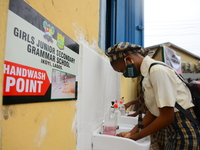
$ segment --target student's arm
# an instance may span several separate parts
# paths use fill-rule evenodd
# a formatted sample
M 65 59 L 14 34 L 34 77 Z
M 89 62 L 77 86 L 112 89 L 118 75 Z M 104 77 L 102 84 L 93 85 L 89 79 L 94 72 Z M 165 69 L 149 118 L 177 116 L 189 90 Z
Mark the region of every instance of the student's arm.
M 140 110 L 138 109 L 135 113 L 131 114 L 126 115 L 128 116 L 133 117 L 136 117 L 139 113 Z
M 137 98 L 125 104 L 123 105 L 125 105 L 125 109 L 129 108 L 131 105 L 138 104 L 140 101 L 140 97 L 137 97 Z
M 144 127 L 145 127 L 153 121 L 156 117 L 153 115 L 148 111 L 147 112 L 144 117 L 143 119 L 143 123 Z M 138 125 L 137 125 L 129 132 L 122 132 L 117 135 L 118 136 L 129 138 L 130 138 L 130 136 L 137 133 L 138 131 Z
M 160 116 L 155 119 L 149 124 L 149 120 L 150 122 L 151 118 L 145 118 L 143 119 L 143 123 L 145 127 L 144 129 L 139 132 L 135 133 L 135 131 L 132 132 L 129 138 L 135 140 L 137 140 L 147 136 L 156 132 L 164 128 L 172 123 L 174 119 L 174 107 L 162 107 L 164 108 L 159 108 L 160 114 Z
M 123 132 L 117 135 L 118 136 L 119 136 L 132 139 L 135 140 L 137 140 L 147 136 L 156 132 L 164 128 L 173 122 L 174 116 L 174 108 L 172 107 L 162 107 L 164 108 L 159 108 L 160 112 L 160 116 L 158 117 L 157 118 L 148 111 L 143 119 L 144 130 L 143 128 L 139 133 L 138 130 L 138 125 L 137 125 L 129 132 Z

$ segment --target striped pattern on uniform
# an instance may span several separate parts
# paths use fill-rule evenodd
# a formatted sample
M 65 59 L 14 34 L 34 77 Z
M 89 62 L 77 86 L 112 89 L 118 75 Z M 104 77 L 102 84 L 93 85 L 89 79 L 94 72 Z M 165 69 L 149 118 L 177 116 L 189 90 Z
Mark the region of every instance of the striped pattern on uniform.
M 159 144 L 164 145 L 166 145 L 168 137 L 167 133 L 167 129 L 165 128 L 163 129 L 159 131 L 158 131 L 152 135 L 156 140 Z
M 138 123 L 138 131 L 141 131 L 143 128 L 143 122 L 142 124 L 143 119 L 142 115 L 143 111 L 143 105 L 141 102 L 139 105 L 139 110 Z
M 174 122 L 167 127 L 167 141 L 165 146 L 165 150 L 200 150 L 200 131 L 199 127 L 194 124 L 184 115 L 180 112 L 176 112 L 175 115 Z M 197 118 L 192 107 L 186 110 L 196 119 L 198 119 Z

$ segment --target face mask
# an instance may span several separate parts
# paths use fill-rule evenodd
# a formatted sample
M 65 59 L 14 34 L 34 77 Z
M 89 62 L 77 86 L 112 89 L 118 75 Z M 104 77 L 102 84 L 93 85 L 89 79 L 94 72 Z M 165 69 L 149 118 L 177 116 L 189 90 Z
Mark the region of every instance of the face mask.
M 129 78 L 134 78 L 139 76 L 139 74 L 134 64 L 135 63 L 128 65 L 126 66 L 126 70 L 124 74 L 123 75 L 124 77 Z M 125 63 L 126 65 L 126 62 L 124 59 Z

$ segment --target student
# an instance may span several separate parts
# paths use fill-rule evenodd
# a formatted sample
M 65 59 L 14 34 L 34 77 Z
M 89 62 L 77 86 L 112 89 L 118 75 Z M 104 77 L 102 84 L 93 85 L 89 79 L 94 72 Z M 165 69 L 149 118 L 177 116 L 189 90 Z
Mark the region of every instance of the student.
M 154 65 L 149 72 L 149 68 L 152 63 L 157 62 L 148 56 L 148 50 L 136 45 L 126 42 L 121 42 L 107 49 L 105 53 L 110 58 L 110 62 L 112 66 L 115 71 L 123 73 L 124 76 L 128 78 L 134 78 L 140 75 L 144 76 L 142 83 L 143 90 L 144 94 L 144 103 L 148 110 L 142 122 L 144 128 L 140 131 L 137 124 L 130 132 L 123 132 L 117 135 L 119 136 L 132 139 L 133 140 L 137 140 L 157 132 L 158 131 L 165 128 L 167 132 L 168 139 L 165 146 L 165 150 L 200 150 L 200 129 L 194 124 L 185 116 L 174 107 L 176 102 L 178 103 L 192 115 L 196 120 L 197 118 L 193 109 L 194 104 L 190 101 L 192 100 L 190 92 L 186 85 L 180 80 L 174 72 L 174 70 L 169 68 L 162 65 Z
M 166 129 L 163 129 L 153 134 L 151 134 L 151 143 L 150 150 L 163 150 L 167 140 Z M 123 104 L 125 105 L 125 109 L 126 109 L 133 105 L 141 103 L 140 102 L 140 97 L 137 97 L 137 98 L 131 101 L 126 103 L 127 104 Z M 139 112 L 140 109 L 138 108 L 135 113 L 131 114 L 129 114 L 126 116 L 134 117 L 138 116 Z M 147 111 L 143 110 L 143 113 Z

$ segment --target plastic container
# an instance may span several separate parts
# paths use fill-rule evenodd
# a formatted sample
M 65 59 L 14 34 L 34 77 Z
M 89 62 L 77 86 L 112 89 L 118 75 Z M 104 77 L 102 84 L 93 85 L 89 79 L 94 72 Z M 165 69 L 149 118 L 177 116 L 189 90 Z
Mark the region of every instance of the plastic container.
M 106 115 L 105 121 L 104 125 L 103 134 L 107 135 L 111 135 L 115 136 L 116 134 L 116 130 L 117 118 L 115 114 L 114 108 L 111 106 L 110 109 Z
M 122 116 L 125 116 L 126 114 L 126 112 L 123 100 L 120 100 L 119 109 L 121 113 Z
M 121 99 L 124 103 L 124 97 L 123 97 Z
M 117 129 L 119 127 L 121 116 L 121 111 L 120 113 L 118 104 L 114 104 L 114 111 L 117 118 Z

